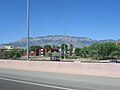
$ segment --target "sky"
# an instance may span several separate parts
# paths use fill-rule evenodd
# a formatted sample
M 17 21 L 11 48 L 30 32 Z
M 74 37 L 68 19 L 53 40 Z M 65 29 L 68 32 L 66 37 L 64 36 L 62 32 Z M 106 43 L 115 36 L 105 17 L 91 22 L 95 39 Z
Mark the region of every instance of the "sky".
M 65 28 L 66 35 L 70 36 L 87 37 L 97 40 L 110 39 L 120 39 L 120 0 L 30 0 L 30 37 L 35 37 L 53 35 L 64 35 L 64 16 L 67 16 L 66 25 L 66 30 Z M 0 43 L 5 43 L 12 42 L 18 40 L 27 36 L 26 23 L 26 0 L 0 0 Z

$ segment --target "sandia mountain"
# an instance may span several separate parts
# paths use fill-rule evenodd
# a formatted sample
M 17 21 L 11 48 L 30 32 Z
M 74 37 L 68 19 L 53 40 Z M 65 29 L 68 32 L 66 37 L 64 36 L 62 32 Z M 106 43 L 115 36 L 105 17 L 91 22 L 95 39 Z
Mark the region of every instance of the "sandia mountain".
M 106 40 L 101 40 L 99 41 L 95 40 L 85 37 L 78 37 L 70 36 L 56 35 L 52 35 L 50 36 L 46 36 L 38 37 L 34 37 L 32 38 L 31 36 L 30 41 L 30 46 L 38 45 L 42 46 L 47 44 L 54 45 L 60 45 L 64 43 L 69 44 L 73 44 L 74 47 L 81 47 L 88 46 L 94 43 L 98 43 L 109 42 L 120 42 L 120 40 L 114 40 L 110 39 Z M 5 44 L 7 45 L 11 45 L 12 46 L 25 48 L 26 46 L 27 38 L 22 38 L 24 39 L 21 39 L 17 41 Z

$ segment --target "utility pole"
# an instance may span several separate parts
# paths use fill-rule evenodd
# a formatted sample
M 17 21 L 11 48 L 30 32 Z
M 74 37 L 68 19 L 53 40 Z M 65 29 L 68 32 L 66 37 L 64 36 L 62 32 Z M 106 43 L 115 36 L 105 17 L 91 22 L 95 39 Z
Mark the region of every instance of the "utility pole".
M 29 60 L 29 25 L 30 13 L 30 0 L 27 0 L 27 55 L 26 58 L 28 62 Z
M 64 16 L 64 40 L 65 42 L 66 32 L 66 24 L 67 16 Z M 64 43 L 64 60 L 66 57 L 66 43 Z

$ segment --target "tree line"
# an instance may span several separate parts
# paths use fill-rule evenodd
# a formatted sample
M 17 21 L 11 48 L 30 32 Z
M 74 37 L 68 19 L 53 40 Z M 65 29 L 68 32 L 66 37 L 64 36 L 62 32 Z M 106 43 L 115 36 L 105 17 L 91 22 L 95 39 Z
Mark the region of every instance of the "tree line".
M 80 48 L 76 48 L 75 51 L 76 56 L 79 56 L 83 58 L 90 58 L 100 60 L 115 59 L 119 59 L 120 57 L 120 46 L 116 45 L 116 43 L 108 42 L 100 44 L 96 43 L 91 45 L 91 46 Z
M 21 55 L 22 57 L 25 51 L 26 53 L 26 49 L 24 49 L 18 50 L 14 48 L 14 49 L 9 50 L 3 49 L 0 50 L 0 59 L 6 59 L 10 58 L 13 59 L 17 59 L 21 57 Z M 60 47 L 62 51 L 65 50 L 67 54 L 68 49 L 68 45 L 66 44 L 61 44 L 61 46 L 55 45 L 51 45 L 37 46 L 30 46 L 29 51 L 29 52 L 34 51 L 34 53 L 36 49 L 40 48 L 53 49 L 51 48 L 56 49 L 60 49 Z M 72 52 L 72 47 L 70 47 L 70 52 Z M 55 55 L 59 55 L 54 52 L 53 55 L 54 56 Z M 51 53 L 48 53 L 48 56 L 51 56 Z M 71 44 L 71 46 L 72 46 L 72 45 Z M 65 48 L 65 49 L 64 50 L 64 48 Z M 62 56 L 63 58 L 63 55 Z
M 9 50 L 3 50 L 5 49 L 1 50 L 0 51 L 0 59 L 9 59 L 7 58 L 12 59 L 16 59 L 21 57 L 22 55 L 23 57 L 24 49 L 18 50 L 14 48 L 15 49 Z
M 63 59 L 65 55 L 66 58 L 74 57 L 75 59 L 78 58 L 89 58 L 99 60 L 115 59 L 120 59 L 120 46 L 116 45 L 116 43 L 108 42 L 104 43 L 95 43 L 89 46 L 81 48 L 75 48 L 74 54 L 72 57 L 73 51 L 73 46 L 71 43 L 69 47 L 67 44 L 61 44 L 61 46 L 56 45 L 52 45 L 36 46 L 31 46 L 29 49 L 30 53 L 32 51 L 34 51 L 38 48 L 49 48 L 47 49 L 54 48 L 61 49 L 62 53 L 61 56 Z M 25 51 L 26 53 L 26 50 L 22 49 L 21 50 L 13 49 L 9 51 L 4 50 L 0 50 L 0 58 L 4 58 L 5 59 L 9 58 L 16 59 L 21 57 L 21 55 L 22 57 Z M 50 53 L 46 54 L 49 56 L 52 54 Z M 57 53 L 53 53 L 53 55 L 58 55 Z M 69 53 L 66 52 L 70 51 L 69 52 Z

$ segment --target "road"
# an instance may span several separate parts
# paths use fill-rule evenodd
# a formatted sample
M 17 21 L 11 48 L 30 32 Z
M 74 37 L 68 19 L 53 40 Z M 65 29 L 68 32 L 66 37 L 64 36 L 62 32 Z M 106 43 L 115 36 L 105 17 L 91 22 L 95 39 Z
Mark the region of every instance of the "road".
M 25 71 L 21 70 L 5 69 L 0 68 L 0 90 L 120 90 L 120 78 L 113 78 L 97 77 L 89 76 L 71 75 L 64 74 L 50 73 L 43 72 Z

